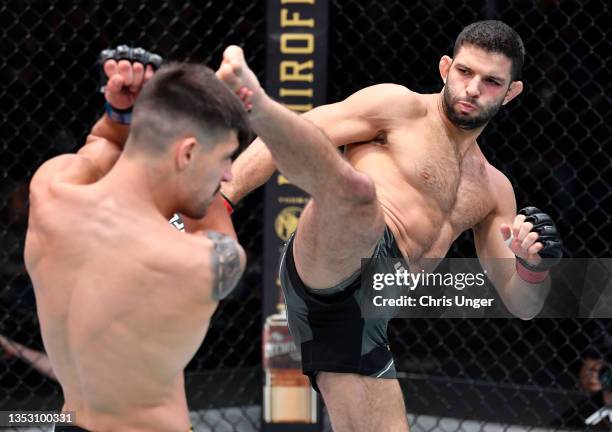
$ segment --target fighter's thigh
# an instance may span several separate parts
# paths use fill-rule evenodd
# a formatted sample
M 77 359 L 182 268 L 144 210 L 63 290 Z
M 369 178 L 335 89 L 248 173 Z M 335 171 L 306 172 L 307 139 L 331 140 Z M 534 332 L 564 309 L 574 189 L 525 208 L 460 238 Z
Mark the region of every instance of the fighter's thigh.
M 353 274 L 360 267 L 361 259 L 370 257 L 374 251 L 384 232 L 385 227 L 384 216 L 380 203 L 375 199 L 368 202 L 354 203 L 350 202 L 318 199 L 311 199 L 305 207 L 302 213 L 296 234 L 293 250 L 296 267 L 304 283 L 311 288 L 327 288 L 337 284 Z
M 396 379 L 383 379 L 343 373 L 320 372 L 317 376 L 317 384 L 320 390 L 329 413 L 333 430 L 337 432 L 349 431 L 354 432 L 392 431 L 405 432 L 409 431 L 406 410 L 400 386 Z

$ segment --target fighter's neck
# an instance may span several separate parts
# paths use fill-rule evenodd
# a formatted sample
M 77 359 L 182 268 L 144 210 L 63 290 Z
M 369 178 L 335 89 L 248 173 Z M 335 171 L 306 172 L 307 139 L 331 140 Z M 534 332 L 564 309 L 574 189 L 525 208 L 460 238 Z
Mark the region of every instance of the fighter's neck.
M 449 139 L 456 147 L 457 151 L 461 154 L 465 154 L 471 146 L 475 145 L 477 139 L 483 131 L 487 124 L 481 127 L 469 130 L 460 128 L 450 121 L 444 109 L 443 102 L 443 91 L 434 95 L 434 97 L 436 110 L 435 111 L 444 130 Z
M 168 219 L 175 213 L 175 206 L 173 200 L 172 185 L 168 184 L 167 177 L 161 172 L 162 170 L 133 157 L 128 157 L 122 154 L 107 175 L 100 180 L 100 185 L 114 194 L 123 197 L 134 205 L 139 205 L 146 211 L 157 211 Z

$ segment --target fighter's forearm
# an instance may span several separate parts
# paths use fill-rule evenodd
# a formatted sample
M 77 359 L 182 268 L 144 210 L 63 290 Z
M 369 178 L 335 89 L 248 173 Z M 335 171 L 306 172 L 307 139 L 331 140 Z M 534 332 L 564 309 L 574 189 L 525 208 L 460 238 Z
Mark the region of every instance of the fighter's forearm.
M 232 165 L 232 178 L 231 182 L 223 183 L 221 190 L 234 204 L 239 201 L 253 190 L 265 183 L 272 175 L 276 169 L 271 153 L 261 139 L 257 138 L 239 156 Z
M 47 355 L 41 352 L 36 351 L 32 350 L 26 348 L 22 353 L 21 357 L 30 364 L 37 370 L 42 374 L 45 375 L 54 380 L 58 380 L 54 372 L 50 361 Z
M 252 114 L 251 123 L 254 130 L 257 134 L 266 144 L 278 169 L 292 182 L 310 194 L 324 186 L 328 188 L 330 182 L 338 188 L 343 188 L 342 182 L 347 179 L 346 173 L 350 170 L 350 166 L 339 156 L 335 147 L 330 140 L 319 128 L 309 121 L 290 111 L 268 97 L 264 96 Z
M 86 143 L 89 143 L 93 140 L 101 138 L 106 140 L 109 142 L 114 144 L 121 150 L 125 144 L 129 133 L 129 126 L 115 122 L 108 117 L 108 115 L 104 114 L 93 127 L 88 136 Z
M 57 380 L 48 356 L 44 352 L 31 349 L 14 341 L 3 342 L 7 351 L 26 362 L 41 373 L 49 377 L 54 380 Z
M 520 277 L 515 271 L 500 290 L 499 290 L 505 305 L 512 314 L 522 319 L 531 319 L 537 315 L 542 309 L 550 289 L 550 278 L 548 277 L 539 283 L 533 283 L 527 282 Z

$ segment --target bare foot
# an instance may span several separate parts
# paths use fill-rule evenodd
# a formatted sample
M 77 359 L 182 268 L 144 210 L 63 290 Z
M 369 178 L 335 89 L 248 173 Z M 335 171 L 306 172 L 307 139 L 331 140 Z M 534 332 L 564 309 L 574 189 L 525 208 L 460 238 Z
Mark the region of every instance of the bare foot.
M 260 101 L 265 94 L 257 78 L 246 62 L 243 51 L 240 47 L 233 45 L 227 47 L 224 52 L 222 62 L 216 73 L 217 77 L 228 85 L 240 98 L 243 102 L 247 110 L 256 109 Z

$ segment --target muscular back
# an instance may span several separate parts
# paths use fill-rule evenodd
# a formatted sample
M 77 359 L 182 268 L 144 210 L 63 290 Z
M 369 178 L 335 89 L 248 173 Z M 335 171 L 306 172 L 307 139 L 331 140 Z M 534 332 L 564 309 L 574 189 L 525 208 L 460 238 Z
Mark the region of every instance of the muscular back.
M 131 422 L 134 430 L 151 430 L 151 424 L 157 424 L 160 430 L 187 430 L 188 420 L 183 381 L 183 369 L 201 344 L 216 304 L 212 296 L 215 274 L 211 269 L 214 244 L 204 236 L 187 235 L 172 228 L 162 216 L 127 201 L 98 183 L 82 184 L 46 180 L 38 181 L 32 181 L 30 217 L 25 249 L 26 265 L 34 285 L 43 339 L 48 354 L 65 396 L 65 410 L 76 410 L 81 425 L 94 424 L 101 430 L 113 430 L 116 421 Z

